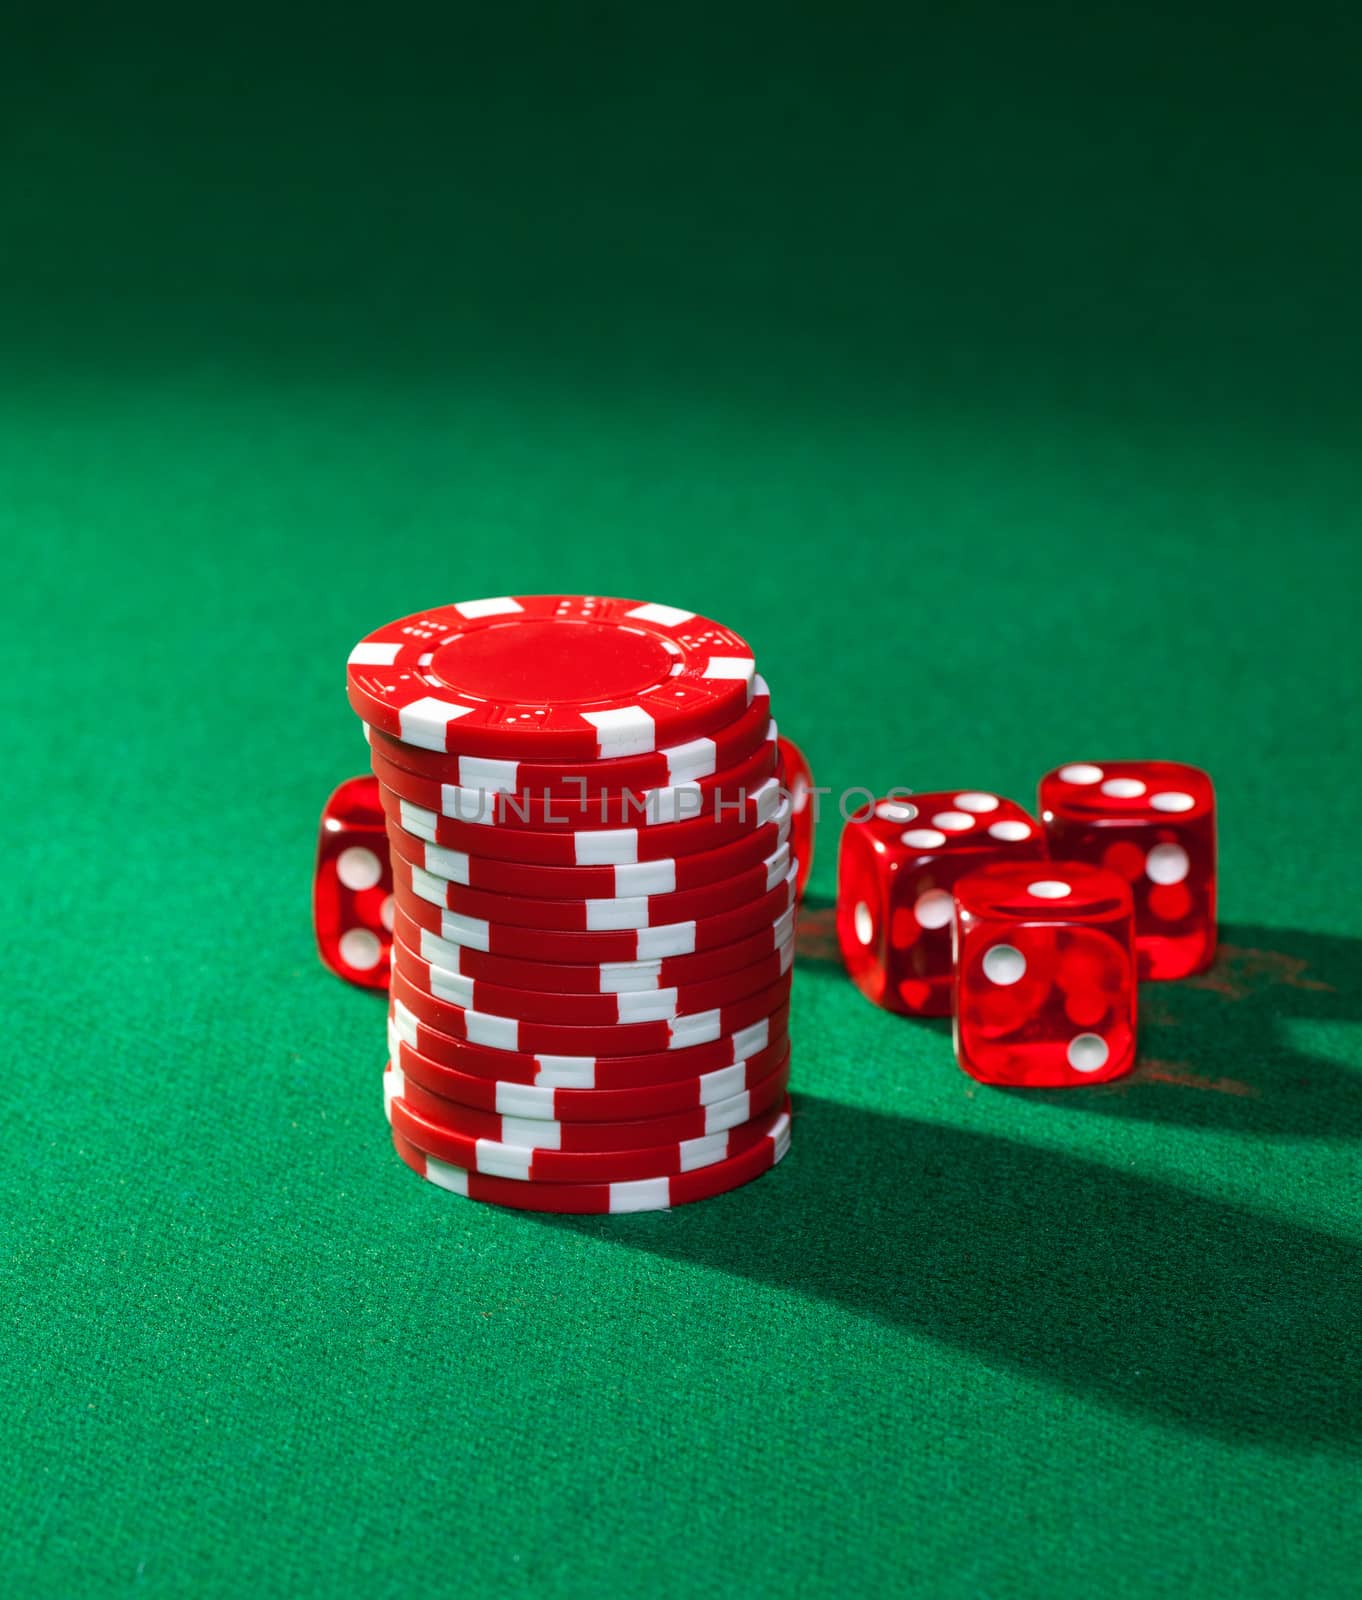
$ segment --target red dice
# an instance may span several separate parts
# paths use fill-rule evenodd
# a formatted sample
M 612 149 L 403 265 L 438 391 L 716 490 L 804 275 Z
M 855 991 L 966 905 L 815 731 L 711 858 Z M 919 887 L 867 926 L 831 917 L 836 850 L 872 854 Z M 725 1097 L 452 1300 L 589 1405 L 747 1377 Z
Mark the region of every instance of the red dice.
M 975 1079 L 991 1084 L 1036 1087 L 1064 1087 L 1110 1080 L 1128 1071 L 1135 1060 L 1137 986 L 1132 892 L 1125 878 L 1079 861 L 1050 861 L 1043 864 L 996 863 L 960 878 L 956 884 L 955 1050 L 961 1067 Z
M 1039 804 L 1052 858 L 1100 864 L 1131 884 L 1135 911 L 1135 937 L 1141 978 L 1180 979 L 1211 964 L 1216 946 L 1216 858 L 1214 793 L 1209 775 L 1194 767 L 1165 761 L 1072 763 L 1047 774 L 1040 783 Z
M 384 989 L 388 983 L 393 917 L 393 883 L 384 814 L 379 803 L 377 779 L 366 776 L 348 780 L 333 792 L 322 813 L 313 891 L 314 932 L 322 962 L 344 979 L 365 988 Z
M 960 877 L 993 860 L 1039 861 L 1044 855 L 1044 836 L 1038 824 L 1015 803 L 984 792 L 963 791 L 880 799 L 853 815 L 842 833 L 838 875 L 837 932 L 844 963 L 854 982 L 872 1001 L 894 1011 L 917 1015 L 947 1015 L 952 1009 L 952 888 Z
M 811 769 L 804 755 L 792 741 L 780 735 L 777 740 L 778 775 L 781 786 L 789 794 L 792 813 L 791 836 L 791 852 L 797 863 L 796 896 L 802 898 L 811 868 L 814 848 L 815 818 L 811 792 L 813 785 Z

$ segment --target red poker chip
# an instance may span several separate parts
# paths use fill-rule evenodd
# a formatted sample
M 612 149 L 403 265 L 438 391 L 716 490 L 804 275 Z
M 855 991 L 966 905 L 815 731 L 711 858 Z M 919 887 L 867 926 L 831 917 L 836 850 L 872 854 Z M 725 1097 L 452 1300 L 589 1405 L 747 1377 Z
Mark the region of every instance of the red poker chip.
M 755 678 L 753 700 L 735 720 L 709 734 L 674 747 L 610 759 L 561 764 L 444 754 L 404 743 L 378 728 L 364 727 L 370 747 L 395 766 L 429 780 L 471 790 L 494 790 L 515 794 L 552 795 L 573 801 L 583 794 L 627 788 L 673 787 L 702 779 L 741 763 L 756 752 L 768 736 L 769 693 L 762 677 Z
M 519 927 L 581 933 L 635 929 L 692 921 L 726 912 L 778 888 L 792 868 L 788 845 L 782 846 L 765 861 L 723 880 L 659 896 L 592 900 L 543 899 L 469 888 L 429 873 L 404 857 L 399 842 L 390 838 L 394 887 L 459 915 Z
M 786 945 L 794 935 L 795 909 L 788 909 L 768 927 L 734 943 L 690 954 L 654 960 L 567 964 L 495 956 L 469 946 L 451 944 L 415 922 L 395 904 L 393 931 L 419 957 L 448 971 L 509 988 L 553 994 L 616 995 L 653 991 L 703 982 L 733 974 L 763 960 Z
M 487 1047 L 454 1037 L 426 1023 L 394 995 L 390 999 L 390 1024 L 399 1039 L 428 1060 L 469 1075 L 530 1086 L 591 1090 L 648 1087 L 695 1078 L 763 1055 L 784 1042 L 788 1035 L 789 1004 L 736 1033 L 678 1050 L 650 1051 L 637 1055 L 597 1056 L 543 1056 Z
M 726 846 L 770 823 L 780 813 L 785 796 L 778 779 L 773 777 L 750 794 L 743 808 L 732 807 L 688 821 L 621 828 L 584 828 L 543 831 L 460 821 L 403 799 L 380 784 L 379 801 L 386 815 L 418 838 L 488 859 L 557 866 L 620 865 L 678 857 Z
M 793 940 L 761 960 L 717 978 L 688 986 L 608 995 L 588 995 L 527 990 L 488 983 L 428 961 L 408 947 L 395 932 L 392 948 L 393 967 L 425 994 L 441 1001 L 482 1013 L 561 1025 L 608 1027 L 671 1019 L 733 1004 L 779 981 L 789 970 L 793 957 Z
M 768 926 L 793 904 L 795 871 L 794 867 L 779 887 L 745 905 L 704 918 L 634 929 L 612 929 L 584 932 L 536 929 L 466 916 L 437 906 L 410 892 L 398 876 L 394 889 L 395 902 L 412 920 L 451 944 L 468 945 L 497 955 L 568 963 L 631 962 L 692 953 L 734 943 Z
M 778 757 L 776 726 L 771 722 L 767 739 L 744 761 L 711 776 L 681 786 L 615 791 L 553 799 L 519 791 L 513 794 L 489 790 L 461 788 L 422 777 L 399 768 L 371 747 L 371 766 L 382 784 L 400 798 L 429 810 L 477 826 L 533 831 L 665 826 L 718 814 L 720 808 L 751 812 L 754 792 L 777 772 Z
M 505 597 L 452 604 L 398 620 L 371 633 L 352 651 L 346 668 L 350 704 L 364 721 L 409 745 L 437 751 L 554 762 L 609 759 L 663 749 L 723 727 L 742 714 L 754 694 L 755 666 L 749 646 L 736 634 L 692 613 L 637 601 L 584 596 Z
M 612 866 L 548 866 L 497 860 L 435 844 L 409 832 L 389 816 L 386 831 L 395 851 L 408 862 L 434 876 L 484 892 L 554 900 L 624 899 L 674 893 L 727 879 L 763 861 L 788 841 L 792 814 L 788 801 L 772 820 L 727 845 L 674 858 Z
M 546 1023 L 477 1012 L 439 1000 L 421 990 L 398 966 L 391 975 L 390 993 L 394 1001 L 400 1001 L 415 1017 L 449 1036 L 513 1054 L 591 1056 L 630 1055 L 679 1050 L 738 1032 L 788 1005 L 791 973 L 749 996 L 712 1010 L 660 1021 L 597 1026 Z
M 456 1134 L 417 1112 L 400 1096 L 387 1103 L 393 1128 L 428 1155 L 483 1175 L 529 1184 L 615 1183 L 677 1175 L 731 1159 L 765 1140 L 783 1113 L 783 1107 L 730 1130 L 700 1139 L 668 1141 L 657 1146 L 605 1152 L 569 1152 L 501 1144 Z
M 788 1049 L 783 1064 L 753 1087 L 710 1105 L 675 1113 L 628 1120 L 563 1122 L 554 1120 L 512 1117 L 469 1107 L 431 1090 L 420 1076 L 391 1063 L 385 1075 L 385 1095 L 402 1099 L 413 1112 L 454 1135 L 518 1147 L 579 1153 L 601 1153 L 651 1148 L 667 1143 L 710 1138 L 761 1117 L 777 1107 L 785 1095 L 790 1069 Z
M 564 1088 L 546 1084 L 517 1082 L 478 1075 L 432 1060 L 404 1042 L 390 1020 L 389 1033 L 390 1058 L 408 1078 L 448 1101 L 502 1117 L 578 1123 L 624 1121 L 700 1111 L 710 1106 L 728 1102 L 766 1081 L 790 1057 L 789 1039 L 783 1034 L 747 1059 L 694 1076 L 657 1083 L 632 1082 L 625 1088 Z M 602 1062 L 601 1070 L 614 1062 Z
M 564 1214 L 611 1214 L 663 1210 L 711 1198 L 749 1183 L 783 1160 L 790 1146 L 789 1100 L 766 1137 L 736 1157 L 675 1176 L 634 1182 L 545 1184 L 488 1177 L 428 1154 L 393 1128 L 393 1144 L 401 1161 L 436 1187 L 479 1201 L 516 1209 Z

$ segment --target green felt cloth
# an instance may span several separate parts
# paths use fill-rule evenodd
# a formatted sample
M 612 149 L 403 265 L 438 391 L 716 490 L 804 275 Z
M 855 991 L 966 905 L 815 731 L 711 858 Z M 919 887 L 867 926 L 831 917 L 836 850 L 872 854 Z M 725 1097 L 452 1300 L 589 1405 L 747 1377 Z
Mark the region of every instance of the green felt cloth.
M 1358 1594 L 1362 1066 L 1358 589 L 1362 571 L 1356 7 L 869 5 L 588 7 L 375 13 L 356 34 L 330 9 L 203 17 L 25 11 L 0 60 L 0 501 L 8 782 L 0 1494 L 6 1593 L 26 1597 L 334 1594 L 529 1597 L 803 1595 L 1339 1597 Z M 313 846 L 323 797 L 365 759 L 342 686 L 345 653 L 372 626 L 428 604 L 491 593 L 584 590 L 696 607 L 745 633 L 822 785 L 992 788 L 1030 804 L 1038 774 L 1060 761 L 1155 754 L 1207 766 L 1221 791 L 1223 961 L 1197 983 L 1146 990 L 1140 1071 L 1109 1090 L 1028 1096 L 976 1087 L 954 1067 L 948 1031 L 875 1011 L 843 979 L 830 933 L 838 820 L 824 817 L 794 996 L 796 1135 L 789 1161 L 749 1190 L 673 1214 L 568 1222 L 480 1208 L 420 1183 L 392 1157 L 380 1105 L 384 1005 L 319 967 L 308 921 Z

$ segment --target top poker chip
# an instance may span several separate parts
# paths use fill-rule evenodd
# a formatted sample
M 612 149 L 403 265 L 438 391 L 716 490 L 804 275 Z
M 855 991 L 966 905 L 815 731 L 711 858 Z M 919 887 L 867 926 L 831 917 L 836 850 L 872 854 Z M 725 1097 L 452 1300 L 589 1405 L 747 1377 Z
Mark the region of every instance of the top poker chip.
M 411 616 L 374 631 L 351 651 L 347 671 L 349 701 L 361 718 L 407 744 L 445 753 L 545 760 L 608 759 L 647 752 L 715 731 L 742 715 L 752 698 L 756 674 L 751 649 L 740 636 L 710 620 L 669 606 L 587 596 L 521 596 L 462 602 Z

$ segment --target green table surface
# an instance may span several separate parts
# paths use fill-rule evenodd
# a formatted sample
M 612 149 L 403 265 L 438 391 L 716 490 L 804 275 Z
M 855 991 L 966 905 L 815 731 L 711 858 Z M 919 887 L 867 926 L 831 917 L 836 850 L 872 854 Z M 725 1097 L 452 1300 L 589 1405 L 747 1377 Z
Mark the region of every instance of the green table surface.
M 376 14 L 356 33 L 331 11 L 62 15 L 22 7 L 0 73 L 0 499 L 8 782 L 0 1497 L 8 1595 L 1013 1595 L 1340 1596 L 1359 1593 L 1362 1064 L 1359 669 L 1362 496 L 1356 8 L 879 6 L 548 7 Z M 955 1068 L 947 1029 L 877 1012 L 843 978 L 831 933 L 838 817 L 822 823 L 794 990 L 796 1137 L 787 1163 L 746 1191 L 671 1214 L 569 1221 L 477 1207 L 416 1181 L 392 1156 L 380 1107 L 384 1004 L 321 969 L 308 922 L 316 817 L 329 788 L 364 765 L 342 671 L 352 641 L 389 617 L 456 598 L 545 590 L 624 594 L 704 610 L 745 633 L 822 785 L 990 788 L 1031 802 L 1037 775 L 1059 761 L 1153 754 L 1205 765 L 1221 798 L 1223 954 L 1211 974 L 1143 994 L 1142 1064 L 1129 1082 L 1067 1095 L 990 1092 Z

